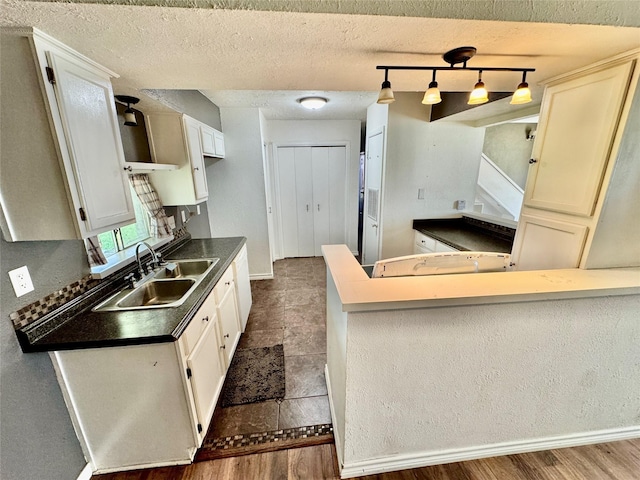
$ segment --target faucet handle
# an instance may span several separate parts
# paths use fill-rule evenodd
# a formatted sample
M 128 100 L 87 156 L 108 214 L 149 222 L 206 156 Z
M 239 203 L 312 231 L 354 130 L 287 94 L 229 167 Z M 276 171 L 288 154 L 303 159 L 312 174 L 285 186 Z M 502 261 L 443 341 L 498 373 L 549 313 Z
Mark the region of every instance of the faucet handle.
M 131 272 L 124 277 L 124 281 L 129 283 L 130 281 L 132 288 L 136 280 L 136 277 L 134 272 Z
M 166 266 L 167 264 L 167 262 L 163 260 L 162 255 L 160 252 L 156 252 L 157 266 L 159 267 Z

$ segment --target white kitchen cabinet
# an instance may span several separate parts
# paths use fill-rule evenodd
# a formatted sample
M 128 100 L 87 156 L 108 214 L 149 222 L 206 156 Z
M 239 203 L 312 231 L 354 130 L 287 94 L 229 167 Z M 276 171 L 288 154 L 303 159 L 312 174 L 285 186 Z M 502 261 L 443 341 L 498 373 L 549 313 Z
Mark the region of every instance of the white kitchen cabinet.
M 284 257 L 321 256 L 321 246 L 325 244 L 336 244 L 345 243 L 346 233 L 346 148 L 339 146 L 334 147 L 279 147 L 277 162 L 277 188 L 279 220 L 282 242 L 282 250 Z
M 232 263 L 234 275 L 234 281 L 241 331 L 244 333 L 252 304 L 252 299 L 249 272 L 248 263 L 247 248 L 245 244 Z
M 621 141 L 638 80 L 636 64 L 639 53 L 633 52 L 550 80 L 546 85 L 525 193 L 523 206 L 514 241 L 512 256 L 516 269 L 523 270 L 586 267 L 589 261 L 590 247 L 600 225 L 604 224 L 611 212 L 603 214 L 602 208 L 608 196 L 618 188 L 630 189 L 623 174 L 612 184 L 612 178 Z M 624 253 L 609 254 L 610 260 L 599 266 L 624 262 Z M 599 246 L 611 252 L 617 249 L 612 245 Z M 636 221 L 630 213 L 628 221 Z M 618 211 L 612 214 L 621 217 Z
M 220 348 L 225 356 L 226 370 L 228 368 L 240 338 L 241 332 L 240 322 L 238 312 L 233 269 L 231 265 L 225 272 L 214 289 L 217 307 L 217 314 L 220 324 L 222 334 Z
M 225 154 L 224 141 L 224 135 L 219 131 L 205 124 L 200 123 L 200 130 L 202 142 L 202 149 L 205 156 L 224 158 Z
M 84 238 L 134 222 L 135 218 L 116 113 L 111 81 L 117 75 L 35 29 L 2 29 L 2 155 L 1 159 L 2 177 L 0 185 L 2 202 L 2 225 L 5 238 L 9 241 Z M 37 54 L 34 63 L 32 51 Z
M 51 352 L 51 356 L 65 400 L 77 434 L 86 457 L 94 469 L 93 473 L 98 473 L 190 463 L 207 433 L 227 370 L 240 337 L 240 331 L 237 313 L 233 270 L 230 265 L 176 342 L 116 347 L 94 348 Z
M 201 136 L 200 122 L 184 114 L 170 113 L 154 113 L 145 116 L 146 123 L 152 159 L 159 164 L 178 164 L 178 169 L 170 171 L 154 171 L 150 173 L 151 182 L 156 190 L 163 205 L 191 205 L 200 203 L 208 199 L 208 192 Z
M 223 385 L 225 370 L 222 365 L 219 350 L 220 345 L 218 320 L 214 309 L 202 318 L 196 316 L 195 321 L 205 322 L 205 328 L 193 350 L 186 359 L 187 369 L 187 377 L 189 378 L 194 401 L 197 420 L 196 428 L 200 444 L 204 439 L 214 412 L 215 406 Z
M 416 230 L 414 233 L 414 248 L 413 253 L 416 254 L 443 252 L 453 252 L 458 250 L 442 242 L 420 232 Z

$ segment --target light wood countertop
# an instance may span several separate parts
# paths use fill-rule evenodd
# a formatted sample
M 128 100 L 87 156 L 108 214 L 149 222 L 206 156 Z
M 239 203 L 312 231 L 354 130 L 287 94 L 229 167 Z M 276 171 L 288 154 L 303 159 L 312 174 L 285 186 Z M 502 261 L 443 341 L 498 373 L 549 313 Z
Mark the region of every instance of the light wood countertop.
M 342 310 L 348 312 L 437 307 L 457 305 L 475 305 L 495 303 L 506 303 L 545 300 L 640 294 L 640 267 L 635 267 L 597 270 L 569 269 L 470 274 L 381 278 L 370 279 L 346 245 L 323 245 L 322 250 L 329 273 L 333 277 L 342 305 Z

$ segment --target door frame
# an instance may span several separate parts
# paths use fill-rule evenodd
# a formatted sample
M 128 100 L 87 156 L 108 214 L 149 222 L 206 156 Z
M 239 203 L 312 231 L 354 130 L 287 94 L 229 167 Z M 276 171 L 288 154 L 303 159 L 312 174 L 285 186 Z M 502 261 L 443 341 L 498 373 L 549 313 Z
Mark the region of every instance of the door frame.
M 369 143 L 371 138 L 378 135 L 382 135 L 382 141 L 380 182 L 379 205 L 380 210 L 378 213 L 378 234 L 377 257 L 381 259 L 382 249 L 384 210 L 384 205 L 386 161 L 386 127 L 383 125 L 366 132 L 364 171 L 364 187 L 363 222 L 363 234 L 362 243 L 361 262 L 363 262 L 367 239 L 366 234 L 366 218 L 368 206 L 368 198 L 367 191 L 368 187 L 367 176 L 369 147 Z
M 271 154 L 268 163 L 270 167 L 265 175 L 269 177 L 265 185 L 271 190 L 268 195 L 272 200 L 271 205 L 273 214 L 266 217 L 273 223 L 268 234 L 273 234 L 273 238 L 269 238 L 270 242 L 273 246 L 273 261 L 284 258 L 283 253 L 282 219 L 280 205 L 280 195 L 278 163 L 278 148 L 307 147 L 345 147 L 346 176 L 344 185 L 345 193 L 345 201 L 344 206 L 345 212 L 345 216 L 343 228 L 345 242 L 348 241 L 349 207 L 349 192 L 348 188 L 352 175 L 350 168 L 351 142 L 347 141 L 324 141 L 322 142 L 293 142 L 271 143 Z

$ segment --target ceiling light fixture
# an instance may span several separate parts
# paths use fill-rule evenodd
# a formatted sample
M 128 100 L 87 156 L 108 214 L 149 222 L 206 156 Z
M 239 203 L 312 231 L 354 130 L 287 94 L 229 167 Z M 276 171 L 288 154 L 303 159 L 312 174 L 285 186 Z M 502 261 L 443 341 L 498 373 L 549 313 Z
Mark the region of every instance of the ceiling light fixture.
M 436 70 L 433 70 L 433 75 L 432 80 L 429 84 L 427 91 L 426 91 L 421 104 L 433 105 L 441 102 L 441 97 L 440 92 L 438 88 L 438 84 L 436 81 Z
M 128 105 L 124 112 L 124 118 L 125 120 L 124 125 L 129 126 L 138 126 L 138 124 L 135 115 L 135 111 L 131 108 L 131 104 L 136 104 L 141 100 L 135 97 L 124 95 L 115 95 L 115 97 L 120 103 Z
M 376 68 L 385 71 L 385 77 L 377 103 L 384 104 L 392 103 L 395 99 L 388 77 L 389 70 L 432 70 L 433 78 L 421 103 L 430 105 L 439 103 L 441 99 L 436 80 L 436 71 L 479 71 L 478 80 L 470 96 L 468 104 L 476 105 L 488 102 L 488 93 L 481 77 L 483 71 L 502 72 L 523 72 L 522 80 L 512 98 L 510 104 L 522 104 L 532 102 L 531 93 L 526 82 L 526 73 L 536 71 L 532 68 L 488 67 L 467 67 L 467 63 L 476 53 L 476 47 L 467 46 L 453 49 L 443 55 L 444 60 L 450 66 L 377 66 Z M 458 64 L 463 66 L 454 67 Z
M 299 99 L 298 102 L 304 107 L 311 110 L 316 110 L 324 107 L 328 101 L 328 99 L 321 97 L 305 97 Z

